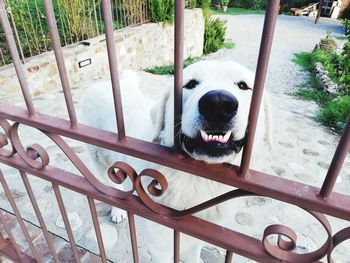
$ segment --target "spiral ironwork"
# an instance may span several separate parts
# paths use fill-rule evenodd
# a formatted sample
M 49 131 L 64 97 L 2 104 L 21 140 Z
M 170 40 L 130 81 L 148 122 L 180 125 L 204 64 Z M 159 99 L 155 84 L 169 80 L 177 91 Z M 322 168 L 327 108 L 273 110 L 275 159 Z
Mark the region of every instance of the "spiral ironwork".
M 103 184 L 99 181 L 85 165 L 70 147 L 59 135 L 48 132 L 41 131 L 55 143 L 69 159 L 82 175 L 94 188 L 103 193 L 114 198 L 125 199 L 137 195 L 144 205 L 153 212 L 162 216 L 172 218 L 180 218 L 195 214 L 209 208 L 230 200 L 242 197 L 253 196 L 258 195 L 251 192 L 240 189 L 236 189 L 184 210 L 176 210 L 158 203 L 157 200 L 165 194 L 168 188 L 168 183 L 165 175 L 154 169 L 144 169 L 138 175 L 132 166 L 123 162 L 117 162 L 110 166 L 107 172 L 108 176 L 112 182 L 119 185 L 123 184 L 128 179 L 131 183 L 131 189 L 125 190 L 121 187 L 117 189 Z M 330 224 L 325 215 L 317 212 L 305 210 L 315 218 L 323 227 L 327 234 L 327 238 L 323 245 L 315 251 L 304 254 L 298 254 L 294 252 L 297 245 L 297 234 L 290 228 L 283 225 L 271 225 L 265 228 L 261 242 L 262 246 L 269 255 L 279 260 L 293 263 L 302 262 L 313 262 L 321 259 L 326 256 L 329 263 L 333 263 L 332 254 L 335 248 L 350 238 L 350 227 L 341 230 L 333 236 Z M 0 155 L 4 157 L 10 158 L 17 153 L 26 164 L 34 169 L 43 170 L 49 165 L 50 161 L 49 154 L 41 145 L 35 143 L 26 148 L 22 145 L 19 134 L 19 123 L 10 124 L 7 120 L 0 118 L 0 125 L 6 134 L 0 133 Z M 273 244 L 269 241 L 269 237 L 277 235 L 277 244 Z M 11 151 L 3 148 L 11 142 Z

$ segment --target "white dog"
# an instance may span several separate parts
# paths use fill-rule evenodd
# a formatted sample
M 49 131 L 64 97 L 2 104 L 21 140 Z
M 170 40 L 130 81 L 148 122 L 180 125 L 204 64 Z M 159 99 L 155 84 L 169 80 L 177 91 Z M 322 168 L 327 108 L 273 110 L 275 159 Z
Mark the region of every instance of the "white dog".
M 195 159 L 210 163 L 221 163 L 225 162 L 239 164 L 246 134 L 247 122 L 254 79 L 253 73 L 238 63 L 227 61 L 200 61 L 184 69 L 183 106 L 183 113 L 181 119 L 181 133 L 180 138 L 183 151 Z M 136 73 L 128 71 L 121 75 L 122 97 L 126 131 L 127 135 L 150 142 L 157 141 L 166 146 L 172 147 L 174 143 L 173 138 L 173 96 L 171 91 L 161 100 L 153 100 L 144 95 L 140 88 L 140 84 Z M 215 197 L 233 189 L 222 184 L 168 168 L 154 165 L 138 159 L 125 156 L 102 149 L 92 148 L 92 153 L 102 173 L 106 174 L 107 168 L 117 161 L 126 161 L 138 172 L 146 168 L 155 168 L 164 174 L 168 182 L 168 189 L 160 198 L 154 199 L 159 203 L 178 210 L 183 210 Z M 116 129 L 110 80 L 102 80 L 93 83 L 87 92 L 83 108 L 86 123 L 92 126 L 116 132 Z M 166 263 L 170 262 L 173 254 L 172 247 L 172 230 L 146 220 L 140 220 L 138 230 L 142 231 L 151 252 L 152 262 Z M 270 110 L 268 100 L 264 94 L 255 139 L 255 153 L 261 149 L 265 152 L 264 143 L 270 143 Z M 199 262 L 202 244 L 190 237 L 182 235 L 181 246 L 181 261 L 188 263 Z M 227 205 L 223 204 L 216 207 L 200 212 L 196 216 L 218 223 L 223 221 L 225 215 L 232 213 Z M 112 221 L 121 221 L 125 212 L 114 208 L 112 212 Z

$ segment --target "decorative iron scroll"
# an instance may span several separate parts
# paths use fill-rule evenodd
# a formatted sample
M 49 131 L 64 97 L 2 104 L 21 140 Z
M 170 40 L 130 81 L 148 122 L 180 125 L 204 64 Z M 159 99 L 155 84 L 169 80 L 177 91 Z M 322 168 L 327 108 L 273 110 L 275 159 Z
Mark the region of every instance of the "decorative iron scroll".
M 205 202 L 184 210 L 177 210 L 170 208 L 158 203 L 153 199 L 161 196 L 167 191 L 168 183 L 165 176 L 159 171 L 152 169 L 145 169 L 138 174 L 130 165 L 123 162 L 117 162 L 110 166 L 107 173 L 112 182 L 119 184 L 123 184 L 127 178 L 132 182 L 132 189 L 125 191 L 104 185 L 96 178 L 64 140 L 59 135 L 41 131 L 51 139 L 63 152 L 91 185 L 99 191 L 114 198 L 125 199 L 136 193 L 147 208 L 160 215 L 167 217 L 177 218 L 194 214 L 229 200 L 241 197 L 252 196 L 258 195 L 251 192 L 239 189 L 235 189 Z M 326 256 L 329 263 L 333 263 L 331 255 L 336 247 L 345 241 L 350 239 L 350 227 L 344 229 L 332 236 L 331 226 L 325 215 L 312 211 L 304 210 L 313 216 L 323 227 L 327 234 L 327 239 L 323 245 L 315 251 L 304 254 L 298 254 L 293 251 L 296 248 L 297 238 L 296 232 L 284 225 L 269 225 L 264 231 L 262 241 L 262 245 L 268 254 L 279 260 L 293 263 L 302 262 L 313 262 L 321 259 Z M 6 120 L 0 118 L 0 125 L 6 134 L 0 133 L 0 155 L 4 157 L 11 158 L 14 154 L 18 154 L 25 163 L 34 169 L 43 170 L 49 165 L 50 159 L 46 150 L 38 144 L 33 144 L 25 149 L 20 140 L 18 129 L 20 124 L 16 123 L 11 124 Z M 277 234 L 277 245 L 270 243 L 269 237 Z M 142 177 L 149 177 L 151 180 L 146 187 L 142 184 Z M 4 148 L 10 143 L 12 144 L 10 150 Z

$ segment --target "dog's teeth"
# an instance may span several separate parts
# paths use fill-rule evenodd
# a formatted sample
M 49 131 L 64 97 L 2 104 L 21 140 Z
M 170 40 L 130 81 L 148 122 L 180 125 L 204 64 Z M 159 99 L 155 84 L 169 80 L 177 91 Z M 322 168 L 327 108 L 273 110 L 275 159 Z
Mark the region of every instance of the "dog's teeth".
M 219 136 L 215 135 L 213 136 L 213 140 L 218 141 L 218 137 Z
M 208 138 L 210 140 L 214 139 L 213 138 L 213 135 L 209 135 Z
M 226 143 L 230 137 L 232 132 L 230 131 L 226 133 L 223 138 L 224 142 Z
M 206 141 L 208 141 L 208 135 L 205 131 L 201 130 L 200 131 L 201 135 L 203 140 Z
M 223 137 L 221 134 L 219 137 L 219 142 L 224 142 Z

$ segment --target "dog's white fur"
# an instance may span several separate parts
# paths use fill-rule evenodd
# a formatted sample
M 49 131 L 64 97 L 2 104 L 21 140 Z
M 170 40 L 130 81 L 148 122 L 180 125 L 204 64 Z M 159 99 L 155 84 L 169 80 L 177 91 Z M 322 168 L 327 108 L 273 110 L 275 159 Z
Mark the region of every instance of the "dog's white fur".
M 181 129 L 183 133 L 189 137 L 194 137 L 198 135 L 201 128 L 201 118 L 198 108 L 198 103 L 202 96 L 212 90 L 224 90 L 236 97 L 239 103 L 236 116 L 232 119 L 231 128 L 234 140 L 242 139 L 245 135 L 252 91 L 239 89 L 237 83 L 244 81 L 252 89 L 254 81 L 253 73 L 238 63 L 227 61 L 203 61 L 193 64 L 184 70 L 184 85 L 191 79 L 196 79 L 199 83 L 194 89 L 184 89 L 183 96 L 183 111 Z M 127 71 L 121 75 L 121 83 L 123 107 L 126 135 L 151 142 L 157 140 L 162 144 L 169 147 L 173 146 L 173 96 L 171 91 L 161 100 L 153 100 L 144 95 L 140 88 L 140 83 L 135 72 Z M 108 167 L 116 161 L 124 161 L 132 165 L 137 172 L 151 167 L 161 171 L 166 176 L 168 183 L 168 189 L 161 198 L 154 199 L 155 201 L 169 207 L 180 210 L 186 209 L 231 190 L 228 186 L 182 172 L 159 166 L 134 158 L 125 156 L 102 149 L 91 148 L 92 155 L 98 165 L 101 174 L 105 174 Z M 92 83 L 86 94 L 83 107 L 85 122 L 92 126 L 112 131 L 116 131 L 115 119 L 110 80 L 101 80 Z M 151 252 L 152 262 L 166 263 L 171 261 L 172 255 L 172 231 L 164 227 L 149 221 L 140 219 L 138 230 L 142 232 Z M 271 143 L 270 126 L 270 109 L 267 97 L 264 94 L 255 139 L 255 152 L 266 151 L 266 142 Z M 192 263 L 199 262 L 200 258 L 201 243 L 188 236 L 182 235 L 181 246 L 181 261 Z M 232 206 L 222 204 L 216 207 L 200 212 L 196 216 L 218 223 L 223 221 L 224 215 L 232 214 Z M 241 157 L 241 152 L 218 157 L 208 156 L 202 153 L 190 152 L 183 148 L 189 155 L 196 159 L 211 163 L 219 163 L 226 162 L 238 164 Z M 121 221 L 125 213 L 117 209 L 112 209 L 112 220 Z M 258 161 L 257 156 L 253 156 L 253 164 Z

